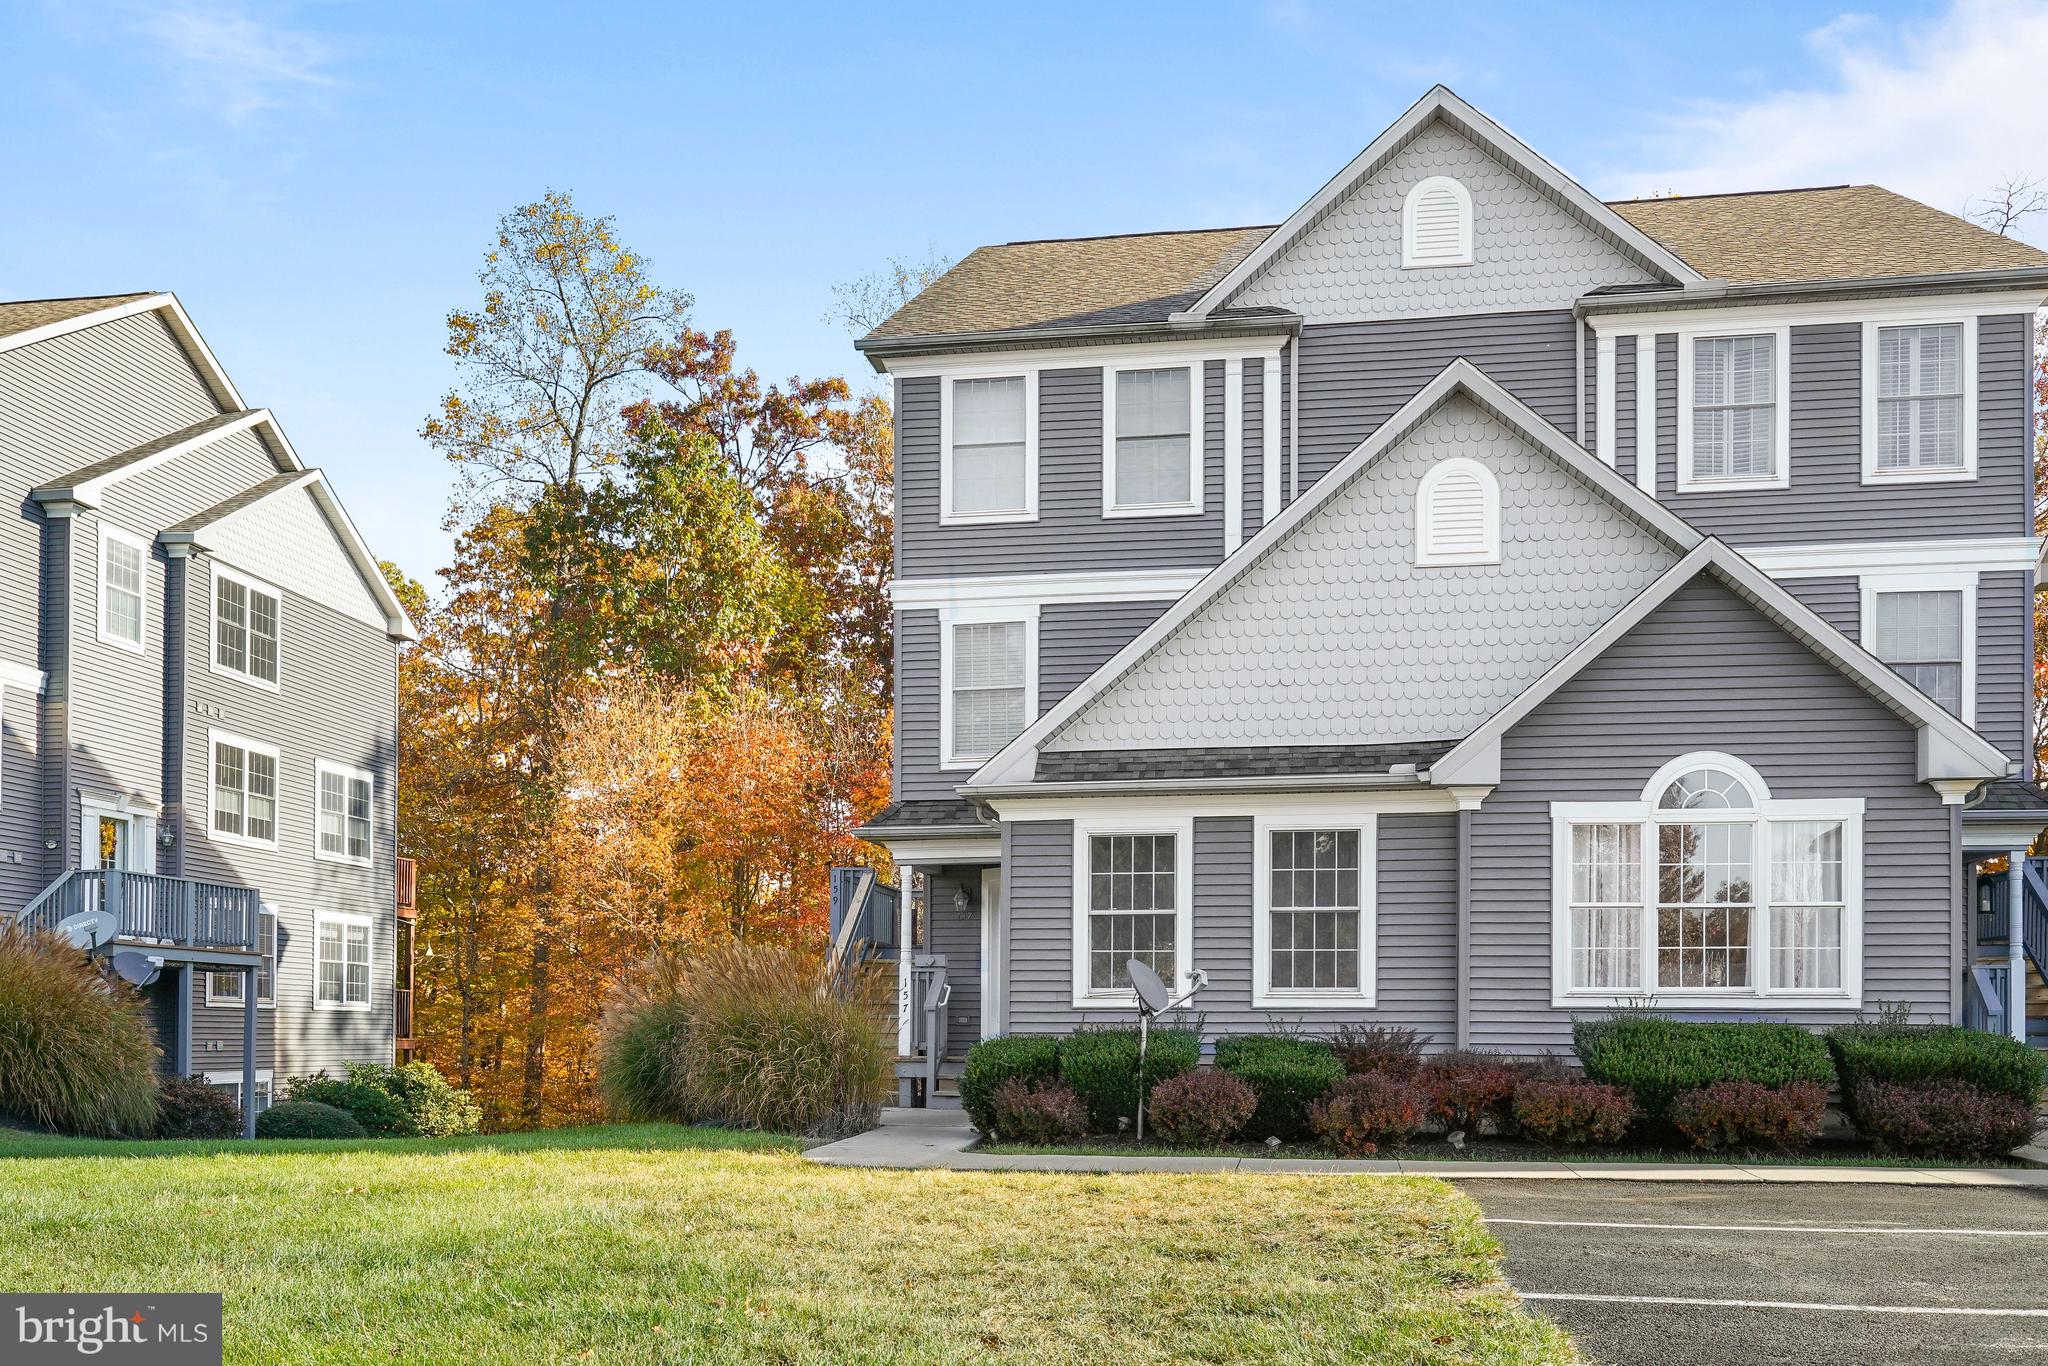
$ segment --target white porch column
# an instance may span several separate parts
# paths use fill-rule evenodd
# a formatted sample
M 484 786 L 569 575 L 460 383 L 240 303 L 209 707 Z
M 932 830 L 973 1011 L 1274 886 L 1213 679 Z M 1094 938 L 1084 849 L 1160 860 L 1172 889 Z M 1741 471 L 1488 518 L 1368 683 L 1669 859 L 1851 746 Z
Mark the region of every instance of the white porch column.
M 2008 987 L 2007 1026 L 2012 1036 L 2022 1042 L 2026 1041 L 2026 964 L 2024 956 L 2024 873 L 2026 849 L 2010 851 L 2008 877 Z
M 898 956 L 898 1057 L 908 1056 L 912 1045 L 912 1029 L 911 1000 L 913 989 L 912 969 L 914 918 L 913 894 L 916 871 L 914 867 L 899 862 L 897 869 L 899 877 Z

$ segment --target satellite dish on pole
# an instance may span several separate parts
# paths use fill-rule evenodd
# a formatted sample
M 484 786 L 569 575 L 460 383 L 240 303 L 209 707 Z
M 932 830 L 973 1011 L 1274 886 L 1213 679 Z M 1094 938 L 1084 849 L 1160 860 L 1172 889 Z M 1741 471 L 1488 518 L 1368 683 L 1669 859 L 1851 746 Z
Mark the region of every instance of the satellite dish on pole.
M 104 910 L 85 910 L 64 918 L 53 927 L 54 932 L 66 938 L 73 946 L 82 950 L 90 950 L 112 940 L 118 932 L 118 921 L 116 915 Z
M 1142 1142 L 1144 1129 L 1145 1065 L 1149 1039 L 1149 1019 L 1177 1005 L 1163 980 L 1153 968 L 1137 958 L 1127 959 L 1126 967 L 1137 1001 L 1139 1017 L 1138 1100 L 1135 1134 L 1138 1141 Z M 1206 974 L 1197 968 L 1191 975 L 1193 981 L 1188 994 L 1180 999 L 1183 1003 L 1208 982 Z
M 114 954 L 109 961 L 114 971 L 125 980 L 138 987 L 146 987 L 158 979 L 163 961 L 140 952 L 130 950 Z
M 1140 1005 L 1141 1012 L 1148 1015 L 1157 1015 L 1169 1008 L 1171 1001 L 1170 995 L 1163 981 L 1153 968 L 1134 958 L 1127 961 L 1127 970 Z

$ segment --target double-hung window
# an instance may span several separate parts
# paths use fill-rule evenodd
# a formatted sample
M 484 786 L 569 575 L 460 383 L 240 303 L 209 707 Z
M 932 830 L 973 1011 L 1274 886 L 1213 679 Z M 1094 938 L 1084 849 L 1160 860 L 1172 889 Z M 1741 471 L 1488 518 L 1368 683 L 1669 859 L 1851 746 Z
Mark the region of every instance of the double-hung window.
M 1913 482 L 1974 478 L 1976 461 L 1974 373 L 1977 321 L 1972 318 L 1867 323 L 1863 330 L 1863 474 L 1866 482 Z
M 214 615 L 213 619 L 214 663 L 215 671 L 241 677 L 272 690 L 278 686 L 280 597 L 276 591 L 216 564 L 213 569 Z
M 1684 335 L 1680 366 L 1679 483 L 1681 492 L 1696 488 L 1729 487 L 1783 487 L 1789 482 L 1789 409 L 1783 392 L 1790 331 L 1783 328 L 1736 335 Z
M 1372 1006 L 1375 993 L 1374 910 L 1375 827 L 1371 817 L 1307 812 L 1261 818 L 1255 824 L 1253 1005 L 1263 1007 Z
M 1967 724 L 1974 724 L 1976 578 L 1973 573 L 1936 572 L 1916 575 L 1870 576 L 1862 580 L 1862 644 L 1903 678 Z
M 1638 803 L 1554 803 L 1553 1003 L 1558 1005 L 1651 1003 L 1668 1008 L 1710 1008 L 1752 999 L 1815 996 L 1837 1005 L 1860 1000 L 1860 871 L 1862 800 L 1774 800 L 1756 771 L 1729 755 L 1704 753 L 1677 759 L 1654 777 Z
M 942 768 L 974 768 L 997 753 L 1036 717 L 1036 610 L 1030 608 L 942 611 L 941 616 L 941 696 Z
M 212 776 L 209 830 L 216 841 L 276 847 L 279 750 L 221 732 L 209 732 Z
M 259 1006 L 273 1006 L 275 1002 L 275 974 L 278 914 L 275 908 L 265 905 L 259 912 L 259 936 L 258 951 L 262 959 L 257 970 L 258 989 L 257 996 Z M 209 1005 L 241 1005 L 243 1001 L 243 973 L 239 970 L 209 972 L 206 985 L 206 1000 Z
M 1013 375 L 952 377 L 943 380 L 942 412 L 941 519 L 944 524 L 1032 520 L 1037 514 L 1037 374 L 1027 372 Z
M 1192 821 L 1076 822 L 1074 1005 L 1118 1005 L 1131 1000 L 1130 962 L 1135 960 L 1151 968 L 1176 993 L 1184 988 L 1185 974 L 1191 966 L 1191 895 Z
M 1201 422 L 1201 363 L 1159 368 L 1106 368 L 1104 516 L 1145 516 L 1199 513 L 1202 509 Z
M 367 916 L 317 911 L 315 917 L 315 1009 L 367 1010 L 370 1006 L 371 922 Z
M 143 540 L 102 522 L 99 528 L 99 555 L 98 636 L 102 642 L 139 653 L 143 649 L 148 550 Z
M 317 837 L 316 854 L 320 859 L 367 865 L 373 861 L 372 820 L 374 780 L 370 773 L 323 761 L 316 762 Z

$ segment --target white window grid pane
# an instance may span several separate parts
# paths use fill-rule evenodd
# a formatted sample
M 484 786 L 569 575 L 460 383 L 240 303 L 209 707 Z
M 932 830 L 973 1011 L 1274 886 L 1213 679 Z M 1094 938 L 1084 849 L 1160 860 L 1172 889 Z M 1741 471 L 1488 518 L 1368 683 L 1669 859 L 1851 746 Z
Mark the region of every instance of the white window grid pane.
M 1124 834 L 1091 836 L 1089 848 L 1089 894 L 1090 918 L 1089 980 L 1091 990 L 1116 990 L 1129 988 L 1127 961 L 1133 957 L 1153 968 L 1164 980 L 1173 981 L 1176 933 L 1177 839 L 1174 835 Z
M 1697 339 L 1693 345 L 1693 475 L 1704 478 L 1766 477 L 1775 473 L 1775 336 L 1765 335 Z
M 316 935 L 316 997 L 323 1004 L 341 1004 L 343 1000 L 343 969 L 342 926 L 337 922 L 321 922 Z
M 276 760 L 274 756 L 250 750 L 246 756 L 247 791 L 245 832 L 249 838 L 266 841 L 275 840 Z
M 1754 797 L 1743 782 L 1722 770 L 1703 768 L 1682 774 L 1669 785 L 1659 798 L 1658 808 L 1668 810 L 1731 809 L 1748 809 L 1754 806 Z
M 953 381 L 952 511 L 963 513 L 1024 511 L 1027 505 L 1026 472 L 1026 379 L 1017 376 Z
M 1166 369 L 1117 371 L 1116 413 L 1118 437 L 1188 437 L 1190 433 L 1191 407 L 1191 370 L 1185 366 Z
M 369 999 L 370 957 L 370 932 L 367 926 L 350 924 L 345 927 L 346 974 L 345 979 L 345 1002 L 351 1004 L 366 1004 Z
M 1785 821 L 1774 823 L 1771 830 L 1771 895 L 1772 985 L 1789 989 L 1841 989 L 1843 958 L 1842 931 L 1846 905 L 1844 861 L 1845 833 L 1840 821 Z
M 217 832 L 236 835 L 242 834 L 244 829 L 245 754 L 239 747 L 216 743 L 214 750 L 214 776 L 213 827 Z
M 1361 899 L 1360 833 L 1352 829 L 1270 831 L 1270 984 L 1276 990 L 1355 990 L 1359 987 Z
M 275 964 L 277 948 L 277 916 L 271 912 L 265 911 L 259 913 L 259 940 L 258 951 L 261 958 L 258 969 L 258 1001 L 270 1002 L 275 1000 Z
M 953 627 L 953 753 L 968 757 L 994 754 L 1027 725 L 1027 631 L 1023 622 L 964 623 Z
M 322 769 L 319 775 L 319 838 L 322 852 L 339 855 L 344 853 L 346 848 L 345 811 L 345 775 Z
M 102 567 L 108 632 L 120 638 L 139 643 L 142 637 L 142 611 L 144 576 L 144 557 L 141 549 L 125 541 L 109 538 L 104 543 L 105 552 Z
M 1640 989 L 1641 827 L 1633 822 L 1578 823 L 1571 827 L 1570 975 L 1572 988 L 1623 991 Z
M 1752 863 L 1754 827 L 1745 823 L 1663 824 L 1658 831 L 1658 985 L 1669 988 L 1747 988 L 1750 979 L 1749 962 L 1753 902 Z
M 226 578 L 216 579 L 217 661 L 222 667 L 239 672 L 248 672 L 247 594 L 242 585 Z
M 1878 328 L 1878 467 L 1885 469 L 1960 469 L 1963 464 L 1962 323 Z
M 351 778 L 348 784 L 347 839 L 348 857 L 367 860 L 371 855 L 371 783 L 359 778 Z
M 1640 990 L 1640 903 L 1604 906 L 1588 905 L 1571 907 L 1571 985 L 1575 989 L 1627 992 Z
M 1191 425 L 1191 370 L 1183 366 L 1170 369 L 1116 372 L 1116 474 L 1114 496 L 1117 506 L 1173 505 L 1192 501 L 1194 465 Z
M 238 1003 L 242 1000 L 242 974 L 238 971 L 216 971 L 209 974 L 207 991 L 210 1000 L 219 1003 L 233 1002 Z M 265 999 L 264 994 L 259 991 L 259 999 Z
M 248 640 L 249 650 L 248 673 L 270 684 L 277 681 L 279 626 L 279 605 L 276 597 L 251 590 L 248 598 L 249 608 Z
M 1953 714 L 1960 714 L 1962 698 L 1963 615 L 1964 595 L 1957 590 L 1881 593 L 1875 594 L 1875 653 L 1901 676 Z
M 1192 464 L 1189 438 L 1183 437 L 1138 438 L 1118 437 L 1115 499 L 1118 506 L 1144 506 L 1188 503 L 1192 497 Z
M 953 512 L 960 513 L 1021 512 L 1027 508 L 1025 445 L 1018 443 L 965 447 L 955 444 L 953 456 L 952 481 Z

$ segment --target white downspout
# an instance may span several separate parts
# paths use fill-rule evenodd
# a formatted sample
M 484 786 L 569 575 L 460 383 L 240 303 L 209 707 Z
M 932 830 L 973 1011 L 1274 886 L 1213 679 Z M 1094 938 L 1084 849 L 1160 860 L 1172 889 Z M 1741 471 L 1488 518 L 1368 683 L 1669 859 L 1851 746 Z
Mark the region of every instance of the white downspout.
M 2010 1034 L 2023 1043 L 2026 1039 L 2026 965 L 2024 955 L 2024 873 L 2026 849 L 2010 852 L 2008 878 L 2008 990 L 2007 1023 Z

